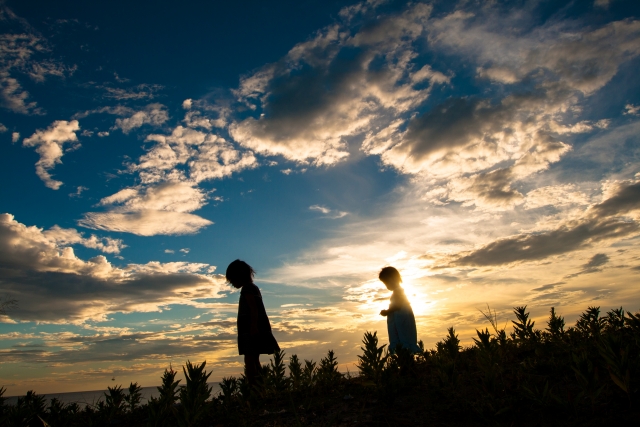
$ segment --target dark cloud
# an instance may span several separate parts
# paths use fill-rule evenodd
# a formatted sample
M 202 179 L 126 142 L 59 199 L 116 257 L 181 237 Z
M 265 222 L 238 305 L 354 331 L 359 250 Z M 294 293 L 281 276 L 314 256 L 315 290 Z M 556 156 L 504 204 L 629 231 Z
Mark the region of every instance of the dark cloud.
M 553 283 L 545 285 L 535 288 L 531 289 L 532 292 L 539 292 L 548 290 L 553 289 L 565 283 L 566 282 L 555 282 L 557 283 Z
M 448 100 L 424 114 L 410 121 L 403 143 L 397 149 L 419 161 L 432 154 L 442 151 L 452 151 L 460 147 L 464 147 L 477 140 L 502 130 L 505 125 L 511 121 L 516 113 L 515 109 L 501 103 L 493 104 L 486 100 L 471 98 L 458 98 Z
M 104 256 L 98 256 L 85 261 L 76 257 L 71 247 L 58 244 L 55 240 L 50 240 L 45 232 L 35 227 L 28 227 L 18 222 L 10 214 L 0 214 L 0 291 L 18 301 L 18 307 L 9 313 L 12 318 L 21 320 L 61 322 L 82 322 L 88 319 L 103 319 L 109 312 L 156 311 L 169 304 L 190 304 L 194 299 L 218 297 L 223 281 L 219 276 L 204 274 L 210 267 L 204 264 L 172 263 L 164 264 L 153 262 L 143 265 L 131 264 L 124 268 L 117 268 L 110 264 Z
M 127 362 L 146 359 L 161 360 L 176 358 L 187 358 L 196 354 L 236 345 L 236 336 L 230 334 L 208 335 L 185 335 L 178 337 L 166 337 L 164 333 L 148 333 L 142 332 L 134 334 L 58 337 L 47 346 L 40 346 L 40 349 L 26 350 L 22 347 L 14 347 L 0 351 L 0 357 L 7 362 L 45 363 L 50 364 L 56 363 L 71 364 L 82 362 L 112 362 L 123 361 Z M 56 349 L 51 346 L 65 346 L 74 345 L 68 349 Z
M 477 250 L 462 255 L 450 264 L 458 266 L 484 266 L 505 264 L 533 260 L 537 260 L 587 247 L 593 243 L 614 238 L 620 238 L 633 235 L 640 231 L 640 226 L 637 221 L 618 217 L 615 215 L 627 213 L 632 210 L 640 208 L 640 199 L 632 198 L 638 190 L 638 183 L 620 185 L 616 194 L 589 210 L 583 219 L 569 222 L 551 231 L 523 234 L 494 241 Z M 598 258 L 594 258 L 593 262 L 602 262 L 604 254 L 599 254 Z
M 572 278 L 584 274 L 592 273 L 602 271 L 601 267 L 609 262 L 609 258 L 606 254 L 602 253 L 598 253 L 593 256 L 587 263 L 582 266 L 582 270 L 576 273 L 566 276 L 568 278 Z
M 625 185 L 623 184 L 616 194 L 599 204 L 593 207 L 595 214 L 599 216 L 606 216 L 621 215 L 640 208 L 640 182 L 629 185 Z
M 635 222 L 627 222 L 612 218 L 607 218 L 600 220 L 596 219 L 567 225 L 555 230 L 538 234 L 525 234 L 498 240 L 459 258 L 452 264 L 463 266 L 474 265 L 481 266 L 498 265 L 531 260 L 539 260 L 547 257 L 572 251 L 585 247 L 595 242 L 608 239 L 625 237 L 640 231 L 640 226 Z
M 507 204 L 511 202 L 523 198 L 522 194 L 517 191 L 510 188 L 512 182 L 514 177 L 511 168 L 505 168 L 478 175 L 473 181 L 473 184 L 466 190 L 473 193 L 479 198 L 488 203 L 499 205 Z

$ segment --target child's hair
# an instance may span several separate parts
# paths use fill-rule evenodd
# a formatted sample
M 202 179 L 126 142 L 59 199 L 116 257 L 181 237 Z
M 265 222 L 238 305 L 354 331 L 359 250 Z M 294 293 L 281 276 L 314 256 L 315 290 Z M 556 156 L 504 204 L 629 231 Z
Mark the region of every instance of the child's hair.
M 231 262 L 227 268 L 226 273 L 226 278 L 228 282 L 232 283 L 239 283 L 247 281 L 252 283 L 255 273 L 254 269 L 248 264 L 240 259 L 236 259 L 235 261 Z
M 402 282 L 402 278 L 401 278 L 400 274 L 396 268 L 389 266 L 382 268 L 382 269 L 379 274 L 379 279 L 384 282 L 386 282 L 390 279 L 396 279 L 400 282 Z

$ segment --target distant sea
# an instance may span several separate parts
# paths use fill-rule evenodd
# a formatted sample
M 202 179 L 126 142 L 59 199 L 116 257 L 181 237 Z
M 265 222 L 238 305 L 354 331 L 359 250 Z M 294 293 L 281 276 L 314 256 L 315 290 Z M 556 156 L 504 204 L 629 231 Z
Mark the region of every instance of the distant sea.
M 62 393 L 56 393 L 42 394 L 46 399 L 47 407 L 52 398 L 56 398 L 63 403 L 67 404 L 72 403 L 77 403 L 82 409 L 87 405 L 95 405 L 100 400 L 104 400 L 105 396 L 104 394 L 108 390 L 97 390 L 95 391 L 86 391 Z M 142 399 L 141 404 L 147 403 L 150 398 L 160 396 L 156 386 L 151 387 L 143 387 L 141 390 Z M 209 383 L 208 385 L 212 387 L 211 396 L 217 396 L 221 391 L 218 381 L 215 383 Z M 5 404 L 15 405 L 19 397 L 24 397 L 26 393 L 20 396 L 10 396 L 6 397 Z

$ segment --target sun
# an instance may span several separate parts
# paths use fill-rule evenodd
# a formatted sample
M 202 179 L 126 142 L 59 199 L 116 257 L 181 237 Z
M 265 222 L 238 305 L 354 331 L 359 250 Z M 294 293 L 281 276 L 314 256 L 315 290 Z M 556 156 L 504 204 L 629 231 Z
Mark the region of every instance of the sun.
M 427 294 L 425 291 L 423 286 L 417 285 L 413 280 L 407 280 L 402 282 L 402 286 L 409 301 L 411 305 L 413 311 L 416 316 L 420 316 L 428 314 L 432 308 L 432 303 L 429 302 L 427 298 Z

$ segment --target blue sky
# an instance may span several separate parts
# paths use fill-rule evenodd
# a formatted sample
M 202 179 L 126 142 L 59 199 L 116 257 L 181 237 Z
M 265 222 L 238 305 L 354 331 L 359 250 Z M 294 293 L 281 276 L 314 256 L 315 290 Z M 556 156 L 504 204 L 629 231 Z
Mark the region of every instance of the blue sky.
M 276 337 L 287 353 L 315 359 L 334 348 L 343 369 L 353 369 L 363 332 L 374 329 L 386 340 L 386 326 L 379 314 L 390 296 L 376 276 L 385 264 L 399 267 L 417 317 L 419 338 L 432 347 L 453 324 L 465 343 L 484 322 L 479 310 L 489 304 L 506 323 L 513 306 L 526 304 L 541 326 L 552 305 L 571 322 L 586 306 L 640 308 L 638 287 L 640 216 L 640 85 L 636 76 L 640 60 L 640 10 L 634 1 L 420 2 L 369 1 L 223 2 L 46 2 L 0 1 L 0 182 L 0 297 L 19 301 L 0 318 L 0 383 L 10 394 L 98 389 L 130 381 L 154 386 L 166 365 L 207 359 L 217 378 L 242 372 L 234 336 L 237 298 L 221 276 L 229 262 L 240 257 L 255 267 Z

